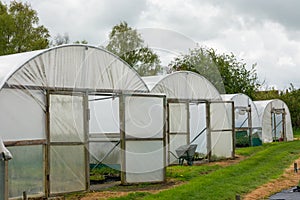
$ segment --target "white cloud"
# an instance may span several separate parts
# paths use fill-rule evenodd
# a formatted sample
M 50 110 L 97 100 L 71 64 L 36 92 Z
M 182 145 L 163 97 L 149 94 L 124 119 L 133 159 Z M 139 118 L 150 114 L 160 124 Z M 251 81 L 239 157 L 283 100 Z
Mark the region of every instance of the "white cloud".
M 180 51 L 194 45 L 195 41 L 202 45 L 206 45 L 217 49 L 219 53 L 232 52 L 250 65 L 257 62 L 257 71 L 260 79 L 265 80 L 268 85 L 273 85 L 279 88 L 287 88 L 291 81 L 296 87 L 300 87 L 299 77 L 300 73 L 300 24 L 298 20 L 300 16 L 298 9 L 300 5 L 300 1 L 296 0 L 260 0 L 246 1 L 234 0 L 228 1 L 214 0 L 210 1 L 200 0 L 124 0 L 86 0 L 49 0 L 45 1 L 37 0 L 30 0 L 33 9 L 37 10 L 40 22 L 48 28 L 53 36 L 67 32 L 70 36 L 72 41 L 85 39 L 91 44 L 98 45 L 103 43 L 107 38 L 112 27 L 121 21 L 125 20 L 133 27 L 144 31 L 144 35 L 153 46 L 169 52 L 168 59 L 171 54 L 175 55 Z M 169 30 L 169 35 L 162 36 Z M 150 30 L 156 30 L 149 35 Z

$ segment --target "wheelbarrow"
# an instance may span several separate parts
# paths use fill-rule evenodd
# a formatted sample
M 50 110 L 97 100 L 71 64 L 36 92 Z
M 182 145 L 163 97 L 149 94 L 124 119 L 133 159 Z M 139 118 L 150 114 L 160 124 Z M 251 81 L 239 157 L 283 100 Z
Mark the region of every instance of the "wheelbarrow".
M 183 145 L 179 147 L 175 150 L 179 161 L 180 166 L 181 165 L 183 165 L 184 160 L 186 160 L 188 165 L 190 166 L 193 165 L 193 159 L 197 146 L 196 144 L 193 144 L 189 145 Z

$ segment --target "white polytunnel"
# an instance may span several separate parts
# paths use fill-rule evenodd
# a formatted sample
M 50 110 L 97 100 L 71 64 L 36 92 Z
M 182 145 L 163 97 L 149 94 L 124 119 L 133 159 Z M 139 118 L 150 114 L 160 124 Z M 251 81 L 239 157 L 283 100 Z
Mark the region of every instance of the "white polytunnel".
M 57 194 L 89 190 L 90 185 L 89 174 L 92 165 L 112 164 L 120 170 L 122 184 L 142 182 L 159 182 L 165 180 L 165 168 L 166 162 L 165 151 L 165 95 L 159 94 L 150 94 L 146 85 L 139 75 L 127 64 L 116 56 L 103 49 L 87 45 L 64 45 L 47 49 L 4 56 L 0 56 L 0 136 L 3 140 L 4 144 L 13 156 L 7 171 L 8 181 L 8 198 L 20 198 L 25 191 L 28 197 L 49 197 Z M 155 156 L 156 162 L 151 162 Z M 107 161 L 108 156 L 111 160 Z
M 260 121 L 260 126 L 262 134 L 262 142 L 265 143 L 269 143 L 275 141 L 293 141 L 293 133 L 290 112 L 288 106 L 286 105 L 284 101 L 277 99 L 271 99 L 273 100 L 255 101 L 254 102 L 255 104 L 259 113 Z
M 257 109 L 254 103 L 250 97 L 244 94 L 239 93 L 237 94 L 227 94 L 221 95 L 224 101 L 232 101 L 234 102 L 235 112 L 236 146 L 242 147 L 245 146 L 256 146 L 261 145 L 261 134 L 259 114 Z
M 144 82 L 145 81 L 152 93 L 162 93 L 166 94 L 167 98 L 168 126 L 167 130 L 168 150 L 169 153 L 167 155 L 169 164 L 176 163 L 178 158 L 178 149 L 185 145 L 196 144 L 197 146 L 196 152 L 203 157 L 208 156 L 227 157 L 225 158 L 234 157 L 233 132 L 233 118 L 232 114 L 233 110 L 233 103 L 223 101 L 217 89 L 206 79 L 202 76 L 193 72 L 185 71 L 179 71 L 167 75 L 143 77 Z

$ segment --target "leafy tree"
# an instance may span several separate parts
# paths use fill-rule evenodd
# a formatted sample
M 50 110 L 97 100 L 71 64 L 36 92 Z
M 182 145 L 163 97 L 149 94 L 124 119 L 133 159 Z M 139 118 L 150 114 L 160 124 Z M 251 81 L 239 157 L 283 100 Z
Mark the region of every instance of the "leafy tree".
M 70 39 L 68 33 L 64 33 L 64 35 L 58 34 L 53 38 L 55 39 L 51 42 L 51 46 L 57 46 L 70 43 Z
M 197 48 L 190 50 L 188 54 L 179 56 L 174 59 L 169 65 L 169 67 L 176 71 L 185 70 L 192 71 L 200 74 L 206 78 L 218 89 L 220 93 L 242 93 L 246 94 L 251 97 L 252 97 L 260 85 L 258 79 L 255 69 L 256 64 L 252 65 L 251 71 L 246 69 L 246 64 L 240 61 L 232 54 L 217 54 L 215 50 L 211 48 L 197 47 Z
M 126 22 L 122 22 L 119 24 L 114 26 L 111 31 L 109 35 L 109 41 L 106 47 L 107 50 L 117 55 L 135 69 L 136 69 L 139 74 L 143 76 L 154 75 L 160 73 L 162 69 L 158 55 L 154 53 L 151 49 L 145 46 L 144 42 L 141 36 L 137 31 L 137 30 L 130 27 L 128 25 Z
M 88 44 L 88 41 L 85 40 L 79 41 L 78 40 L 73 43 L 75 44 Z
M 36 11 L 32 9 L 28 3 L 23 3 L 15 1 L 12 1 L 9 6 L 0 2 L 0 55 L 4 55 L 8 54 L 17 53 L 41 49 L 45 48 L 49 46 L 49 31 L 43 26 L 39 24 L 39 19 Z

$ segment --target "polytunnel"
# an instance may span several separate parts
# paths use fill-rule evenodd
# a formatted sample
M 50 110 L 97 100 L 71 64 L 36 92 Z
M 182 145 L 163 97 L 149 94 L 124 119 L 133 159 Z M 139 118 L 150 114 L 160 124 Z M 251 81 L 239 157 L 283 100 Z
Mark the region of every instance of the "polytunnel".
M 168 162 L 169 164 L 176 163 L 177 159 L 176 151 L 181 145 L 197 144 L 196 152 L 203 156 L 208 156 L 209 160 L 213 156 L 230 158 L 228 157 L 234 157 L 234 145 L 233 141 L 234 137 L 234 130 L 233 105 L 232 101 L 229 102 L 223 101 L 217 89 L 206 79 L 202 76 L 193 72 L 183 71 L 175 72 L 167 75 L 144 77 L 143 78 L 152 93 L 164 93 L 167 97 L 167 109 L 168 117 L 167 124 Z
M 10 198 L 19 197 L 26 191 L 28 197 L 48 197 L 63 193 L 89 190 L 90 161 L 103 162 L 103 155 L 107 155 L 107 150 L 111 146 L 118 147 L 118 153 L 116 163 L 121 171 L 121 180 L 122 184 L 140 182 L 159 182 L 165 180 L 165 128 L 164 124 L 165 114 L 165 95 L 147 94 L 148 88 L 136 72 L 131 67 L 114 55 L 100 48 L 87 45 L 65 45 L 48 49 L 10 55 L 0 57 L 0 136 L 14 157 L 9 164 L 7 175 L 8 179 L 8 194 Z M 105 115 L 109 121 L 114 113 L 118 114 L 113 118 L 117 124 L 117 130 L 111 130 L 106 126 Z M 102 101 L 107 108 L 102 110 L 97 107 Z M 156 162 L 151 162 L 155 158 Z
M 272 99 L 274 100 L 254 101 L 254 102 L 256 106 L 259 113 L 260 121 L 260 126 L 262 134 L 262 142 L 267 143 L 269 143 L 275 141 L 293 141 L 293 133 L 290 112 L 288 106 L 282 100 L 276 99 Z
M 261 136 L 259 116 L 258 111 L 254 103 L 250 97 L 244 94 L 239 93 L 237 94 L 227 94 L 221 95 L 223 99 L 224 100 L 228 101 L 232 101 L 234 102 L 235 114 L 235 125 L 236 141 L 236 145 L 241 147 L 242 146 L 256 146 L 261 144 Z

